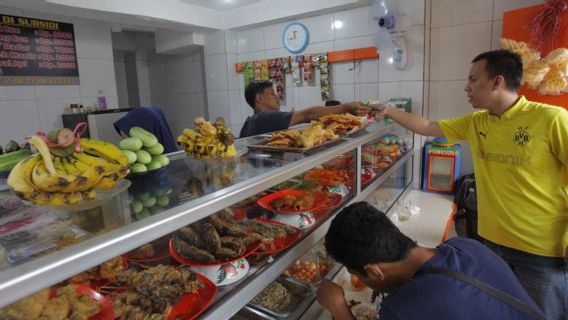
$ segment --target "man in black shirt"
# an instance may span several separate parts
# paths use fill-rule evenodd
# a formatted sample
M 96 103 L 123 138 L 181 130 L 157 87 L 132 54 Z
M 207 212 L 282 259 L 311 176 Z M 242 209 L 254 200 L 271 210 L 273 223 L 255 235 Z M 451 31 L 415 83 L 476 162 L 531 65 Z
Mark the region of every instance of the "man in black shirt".
M 360 102 L 352 102 L 330 107 L 317 106 L 294 112 L 284 112 L 280 111 L 280 101 L 278 96 L 273 88 L 272 82 L 267 80 L 251 81 L 245 89 L 245 99 L 254 111 L 253 115 L 247 118 L 240 132 L 240 138 L 286 129 L 290 126 L 311 121 L 329 114 L 335 114 L 350 113 L 354 115 L 363 116 L 370 112 L 370 108 Z

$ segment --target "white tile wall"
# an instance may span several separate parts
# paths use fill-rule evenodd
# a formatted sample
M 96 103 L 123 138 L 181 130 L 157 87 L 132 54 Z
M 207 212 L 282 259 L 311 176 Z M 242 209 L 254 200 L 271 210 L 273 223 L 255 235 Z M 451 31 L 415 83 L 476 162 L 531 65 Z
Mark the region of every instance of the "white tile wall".
M 404 70 L 398 70 L 389 62 L 392 57 L 395 47 L 391 39 L 383 34 L 379 37 L 380 58 L 379 59 L 379 81 L 411 81 L 422 80 L 424 77 L 424 52 L 425 48 L 424 37 L 424 26 L 415 26 L 408 32 L 405 38 L 408 52 L 408 61 Z
M 201 52 L 196 53 L 175 56 L 163 55 L 159 55 L 154 57 L 150 60 L 148 65 L 149 69 L 150 89 L 152 105 L 163 109 L 171 129 L 174 136 L 178 135 L 184 128 L 194 128 L 193 120 L 199 116 L 208 118 L 206 107 L 206 91 L 205 86 L 203 56 Z
M 461 81 L 430 81 L 430 102 L 429 104 L 431 119 L 436 120 L 465 115 L 473 111 L 472 107 L 467 100 L 464 88 L 467 82 L 468 81 L 463 80 Z
M 233 123 L 231 118 L 229 98 L 229 91 L 208 91 L 207 94 L 208 100 L 208 104 L 209 118 L 214 120 L 216 118 L 220 116 L 224 117 L 227 122 L 232 124 Z M 240 116 L 238 120 L 240 122 Z
M 344 50 L 356 48 L 366 47 L 377 46 L 377 39 L 376 35 L 369 35 L 365 36 L 361 36 L 346 38 L 339 38 L 334 41 L 335 50 Z
M 466 79 L 468 74 L 471 60 L 479 53 L 490 50 L 491 44 L 491 22 L 483 22 L 472 24 L 448 27 L 446 28 L 432 29 L 431 36 L 431 63 L 430 68 L 431 76 L 431 80 L 451 80 Z
M 113 59 L 112 42 L 110 28 L 107 24 L 103 24 L 99 21 L 81 20 L 77 20 L 74 24 L 75 33 L 76 37 L 77 55 L 79 59 L 84 58 L 108 59 Z
M 251 29 L 237 32 L 237 53 L 244 53 L 253 52 L 257 51 L 264 50 L 264 37 L 262 28 L 254 28 L 256 29 Z
M 360 83 L 355 86 L 355 95 L 354 100 L 363 102 L 374 101 L 379 100 L 379 85 L 376 83 Z
M 332 86 L 332 90 L 331 95 L 332 95 L 332 99 L 338 100 L 342 102 L 347 102 L 356 100 L 355 99 L 355 88 L 353 84 L 337 84 Z
M 334 84 L 351 84 L 355 82 L 355 68 L 357 64 L 351 61 L 347 62 L 340 62 L 331 64 L 331 71 L 330 76 Z
M 363 36 L 374 35 L 378 29 L 376 21 L 373 18 L 374 14 L 370 7 L 364 7 L 360 8 L 338 12 L 334 14 L 335 21 L 341 21 L 343 24 L 342 28 L 334 30 L 334 37 L 335 39 L 359 37 Z
M 286 23 L 273 24 L 262 28 L 264 43 L 263 49 L 273 49 L 282 47 L 282 33 L 284 29 L 288 24 L 288 22 Z M 311 32 L 310 37 L 311 39 Z
M 377 83 L 379 80 L 379 64 L 378 60 L 372 59 L 374 60 L 364 60 L 357 63 L 355 65 L 354 73 L 355 83 Z
M 35 91 L 33 86 L 0 86 L 0 101 L 21 100 L 35 99 Z
M 309 39 L 311 43 L 317 42 L 330 41 L 334 39 L 334 27 L 333 29 L 334 16 L 330 14 L 324 15 L 301 20 L 300 21 L 304 23 L 310 32 L 310 39 Z
M 494 50 L 501 49 L 500 40 L 502 32 L 503 25 L 503 21 L 501 20 L 497 20 L 499 21 L 494 21 L 492 24 L 492 35 L 491 50 Z
M 334 41 L 325 41 L 321 42 L 309 43 L 305 51 L 305 53 L 316 53 L 334 51 Z M 288 54 L 287 52 L 286 55 Z
M 379 93 L 378 97 L 380 101 L 386 101 L 391 98 L 408 97 L 412 99 L 412 111 L 418 114 L 422 114 L 423 104 L 423 81 L 404 81 L 400 82 L 379 82 Z
M 225 31 L 220 30 L 208 33 L 205 38 L 204 55 L 210 55 L 224 53 L 226 52 L 225 41 Z
M 0 133 L 1 145 L 3 146 L 7 144 L 9 140 L 14 140 L 20 143 L 24 142 L 25 137 L 35 133 L 40 128 L 38 108 L 35 100 L 30 99 L 28 100 L 18 100 L 0 101 L 1 118 Z
M 227 54 L 217 54 L 215 55 L 209 55 L 205 61 L 205 70 L 207 70 L 205 77 L 206 79 L 207 90 L 209 91 L 228 90 L 227 73 Z
M 243 93 L 239 90 L 230 90 L 229 94 L 230 123 L 236 126 L 242 126 L 246 117 L 246 115 L 243 119 L 242 108 L 243 110 L 242 104 L 244 101 Z M 224 119 L 228 121 L 229 119 Z M 238 131 L 236 134 L 238 135 Z
M 116 85 L 114 71 L 114 64 L 113 59 L 86 59 L 79 59 L 79 69 L 81 86 L 80 87 L 80 92 L 82 97 L 93 96 L 97 96 L 99 90 L 103 90 L 105 95 L 112 96 L 116 96 Z M 109 76 L 113 80 L 109 82 Z
M 237 32 L 232 30 L 229 30 L 225 31 L 225 48 L 227 53 L 238 53 L 237 38 Z
M 493 0 L 470 0 L 466 1 L 444 0 L 432 0 L 432 28 L 481 22 L 492 20 L 493 10 Z

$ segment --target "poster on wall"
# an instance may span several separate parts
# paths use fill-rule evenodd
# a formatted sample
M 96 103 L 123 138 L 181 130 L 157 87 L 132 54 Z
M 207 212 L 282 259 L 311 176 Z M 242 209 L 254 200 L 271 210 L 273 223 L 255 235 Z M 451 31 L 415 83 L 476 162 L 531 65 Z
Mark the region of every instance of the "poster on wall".
M 79 76 L 73 24 L 38 19 L 0 14 L 0 86 L 17 85 L 79 85 Z

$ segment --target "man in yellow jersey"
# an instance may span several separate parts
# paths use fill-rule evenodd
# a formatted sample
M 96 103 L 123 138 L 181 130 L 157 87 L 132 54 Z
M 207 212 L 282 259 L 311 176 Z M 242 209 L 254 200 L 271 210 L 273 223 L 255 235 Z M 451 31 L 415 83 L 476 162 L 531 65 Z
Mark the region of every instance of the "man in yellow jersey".
M 465 89 L 469 101 L 475 109 L 483 109 L 461 117 L 437 121 L 431 121 L 415 114 L 403 112 L 388 106 L 380 113 L 414 132 L 423 135 L 447 138 L 451 140 L 466 140 L 470 146 L 476 178 L 478 209 L 478 234 L 487 240 L 485 244 L 507 261 L 529 294 L 545 313 L 546 319 L 568 319 L 568 269 L 566 265 L 568 238 L 568 188 L 564 182 L 564 170 L 568 163 L 568 111 L 559 107 L 529 101 L 518 95 L 522 77 L 522 61 L 517 54 L 504 50 L 484 52 L 473 59 L 468 82 Z

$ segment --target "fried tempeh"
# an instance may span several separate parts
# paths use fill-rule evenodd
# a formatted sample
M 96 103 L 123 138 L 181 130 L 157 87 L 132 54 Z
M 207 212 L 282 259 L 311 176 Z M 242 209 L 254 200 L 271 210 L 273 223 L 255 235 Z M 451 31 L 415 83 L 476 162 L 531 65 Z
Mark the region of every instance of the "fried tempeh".
M 229 248 L 223 247 L 219 247 L 215 253 L 215 257 L 220 261 L 222 261 L 234 258 L 238 256 L 238 254 L 233 250 Z
M 215 228 L 211 223 L 204 222 L 200 222 L 192 225 L 192 226 L 199 235 L 199 236 L 203 241 L 203 245 L 202 249 L 204 249 L 210 252 L 215 252 L 217 248 L 221 246 L 219 234 Z
M 216 262 L 217 259 L 209 252 L 205 250 L 201 249 L 189 244 L 180 238 L 174 237 L 174 247 L 177 252 L 184 257 L 189 260 L 201 263 L 211 263 Z
M 222 219 L 216 214 L 212 214 L 209 219 L 211 223 L 222 235 L 227 236 L 232 236 L 241 237 L 246 235 L 246 231 L 237 225 L 228 222 Z
M 180 229 L 176 232 L 180 237 L 190 244 L 196 246 L 196 247 L 204 249 L 205 247 L 204 241 L 201 238 L 195 229 L 190 226 L 187 226 Z

